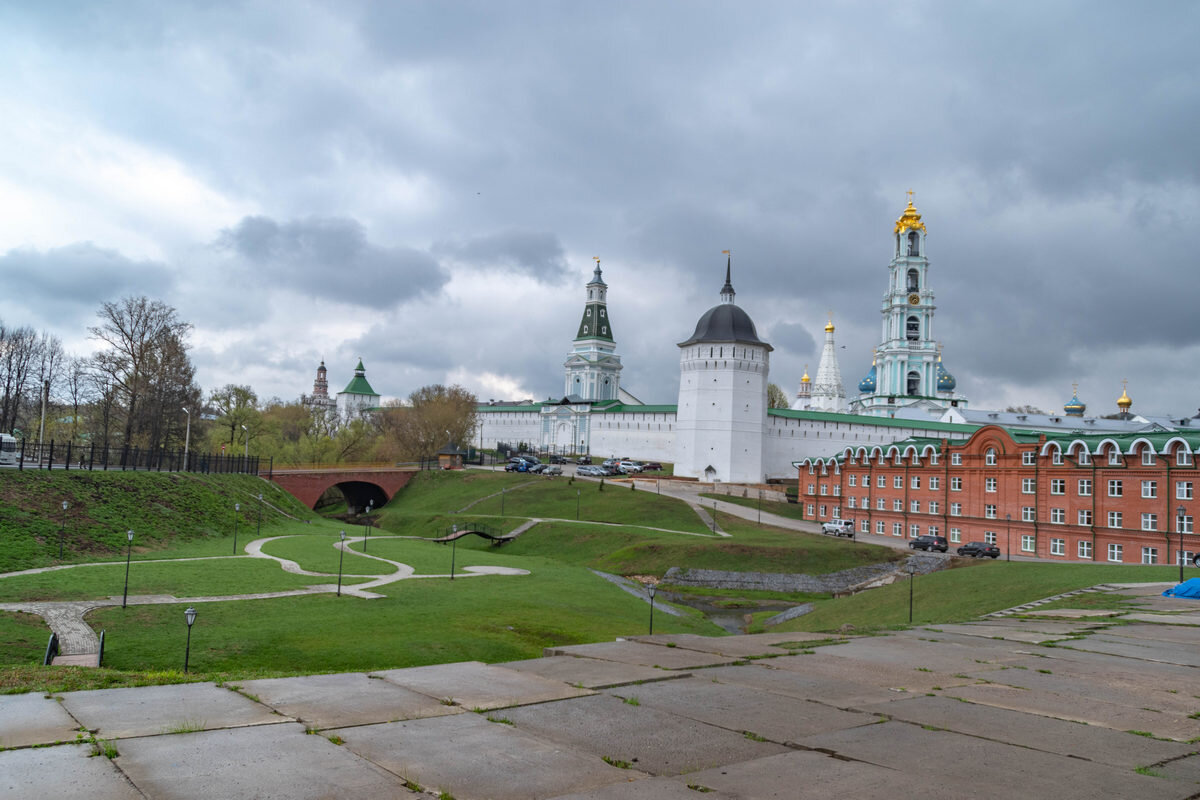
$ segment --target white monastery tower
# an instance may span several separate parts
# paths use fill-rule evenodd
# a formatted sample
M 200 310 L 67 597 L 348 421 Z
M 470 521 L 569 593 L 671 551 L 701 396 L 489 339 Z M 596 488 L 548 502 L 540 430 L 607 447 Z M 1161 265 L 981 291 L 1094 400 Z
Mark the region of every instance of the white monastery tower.
M 815 382 L 812 389 L 812 397 L 808 408 L 821 411 L 846 412 L 846 396 L 836 352 L 834 337 L 835 328 L 831 317 L 825 328 L 825 341 Z
M 734 303 L 735 293 L 731 283 L 731 263 L 727 260 L 726 281 L 720 292 L 721 303 L 702 314 L 691 337 L 680 344 L 680 380 L 675 437 L 675 475 L 709 481 L 756 483 L 764 480 L 763 444 L 767 425 L 767 393 L 770 345 L 758 338 L 754 324 L 748 314 Z
M 939 349 L 933 334 L 934 296 L 928 282 L 929 263 L 926 254 L 926 227 L 914 206 L 909 192 L 908 205 L 895 223 L 893 257 L 889 265 L 889 285 L 881 303 L 882 325 L 881 343 L 875 350 L 875 363 L 859 385 L 860 395 L 851 403 L 850 410 L 855 413 L 888 416 L 901 407 L 922 408 L 933 413 L 952 406 L 966 408 L 967 399 L 955 393 L 956 382 L 941 363 Z
M 606 297 L 607 287 L 602 278 L 599 258 L 595 258 L 596 265 L 593 278 L 586 286 L 587 298 L 583 315 L 570 354 L 565 362 L 565 382 L 564 395 L 569 398 L 590 401 L 619 400 L 619 381 L 622 368 L 620 357 L 616 354 L 611 324 L 607 311 Z
M 795 399 L 791 407 L 792 410 L 804 410 L 809 408 L 811 404 L 811 380 L 808 374 L 808 365 L 806 364 Z

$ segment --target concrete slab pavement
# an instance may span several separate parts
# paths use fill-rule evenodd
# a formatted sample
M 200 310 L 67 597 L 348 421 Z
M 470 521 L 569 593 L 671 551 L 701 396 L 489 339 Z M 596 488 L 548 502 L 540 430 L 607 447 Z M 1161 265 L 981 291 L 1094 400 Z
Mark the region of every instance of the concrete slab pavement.
M 574 687 L 563 682 L 479 662 L 460 662 L 450 664 L 375 672 L 370 675 L 439 700 L 446 699 L 466 709 L 491 709 L 557 700 L 593 694 L 591 690 Z
M 241 692 L 286 717 L 292 717 L 309 727 L 321 729 L 464 713 L 462 707 L 446 705 L 434 698 L 361 673 L 343 673 L 339 674 L 247 681 L 238 683 Z
M 106 739 L 162 734 L 185 729 L 200 730 L 288 722 L 290 718 L 277 715 L 269 709 L 227 689 L 220 688 L 211 683 L 108 689 L 65 693 L 61 695 L 64 708 L 84 726 Z
M 794 652 L 796 648 L 784 648 L 776 646 L 781 643 L 790 643 L 820 641 L 844 638 L 836 635 L 804 633 L 765 633 L 727 637 L 715 637 L 692 634 L 665 634 L 650 636 L 629 637 L 631 641 L 649 644 L 673 646 L 695 651 L 737 658 L 742 658 L 772 655 L 786 655 Z
M 330 732 L 344 738 L 344 748 L 428 790 L 444 792 L 460 800 L 475 798 L 502 800 L 550 797 L 644 777 L 640 772 L 613 767 L 598 757 L 529 735 L 511 725 L 489 721 L 478 713 L 344 729 Z
M 59 702 L 39 694 L 5 696 L 0 707 L 0 749 L 61 742 L 73 742 L 79 732 L 79 723 L 64 710 Z
M 108 758 L 92 756 L 92 746 L 84 744 L 68 744 L 53 747 L 0 751 L 0 800 L 29 800 L 33 798 L 87 798 L 91 800 L 142 800 L 145 796 L 133 786 Z
M 942 775 L 995 788 L 1007 787 L 1008 796 L 1029 796 L 1034 785 L 1036 797 L 1052 797 L 1058 800 L 1093 800 L 1098 797 L 1185 798 L 1193 793 L 1191 787 L 1122 769 L 945 731 L 929 730 L 895 721 L 806 738 L 798 744 L 842 757 L 888 767 L 915 777 L 923 777 L 934 786 Z M 1029 783 L 1029 775 L 1037 775 L 1036 784 Z
M 600 758 L 606 757 L 630 763 L 632 768 L 655 775 L 675 775 L 786 751 L 781 745 L 747 739 L 744 735 L 648 707 L 631 705 L 613 696 L 597 696 L 507 710 L 504 714 L 519 730 L 545 740 L 559 743 Z
M 777 695 L 821 702 L 840 708 L 891 700 L 898 696 L 896 691 L 836 677 L 807 673 L 799 669 L 781 669 L 768 662 L 757 662 L 750 665 L 719 667 L 706 670 L 702 673 L 703 677 L 721 683 L 747 687 Z
M 697 800 L 699 792 L 704 792 L 704 800 L 742 800 L 748 796 L 744 794 L 729 794 L 706 787 L 693 789 L 688 787 L 700 785 L 690 781 L 685 777 L 644 778 L 639 780 L 610 785 L 590 791 L 558 796 L 552 800 Z
M 386 800 L 410 794 L 402 780 L 319 735 L 307 735 L 301 725 L 288 723 L 257 729 L 233 729 L 128 739 L 118 742 L 120 755 L 114 762 L 147 797 L 156 800 L 296 800 L 346 798 Z
M 522 672 L 527 672 L 549 679 L 590 689 L 601 689 L 639 682 L 672 680 L 688 676 L 687 672 L 670 671 L 635 665 L 576 656 L 548 656 L 543 658 L 497 664 L 502 667 Z
M 917 696 L 864 707 L 863 712 L 886 715 L 895 720 L 961 733 L 976 737 L 1109 765 L 1133 769 L 1188 755 L 1196 750 L 1195 745 L 1162 741 L 1113 730 L 988 706 L 961 702 L 947 697 Z
M 603 643 L 546 648 L 543 655 L 573 655 L 630 664 L 654 667 L 671 670 L 690 669 L 734 663 L 738 657 L 719 655 L 681 648 L 673 648 L 634 641 L 617 641 Z

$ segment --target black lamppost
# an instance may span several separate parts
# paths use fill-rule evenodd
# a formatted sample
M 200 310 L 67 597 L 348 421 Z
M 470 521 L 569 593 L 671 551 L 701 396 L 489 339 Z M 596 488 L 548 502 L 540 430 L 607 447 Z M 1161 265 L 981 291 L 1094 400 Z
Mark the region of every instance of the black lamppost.
M 368 503 L 366 519 L 364 524 L 365 530 L 365 534 L 363 544 L 363 552 L 367 553 L 367 542 L 369 538 L 371 527 L 370 515 L 373 510 L 373 499 L 369 499 Z
M 122 608 L 126 608 L 127 602 L 127 596 L 129 572 L 131 553 L 131 547 L 134 536 L 133 530 L 127 530 L 127 540 L 128 544 L 127 549 L 127 567 L 125 575 L 125 581 L 123 595 Z
M 340 533 L 339 562 L 339 570 L 338 577 L 337 596 L 340 596 L 342 577 L 342 570 L 344 554 L 346 534 L 343 529 Z
M 63 557 L 63 544 L 65 532 L 65 522 L 66 512 L 69 506 L 68 501 L 62 501 L 62 510 L 64 512 L 60 527 L 59 548 L 59 560 L 61 561 Z
M 256 530 L 256 537 L 260 536 L 261 532 L 262 507 L 263 503 L 263 497 L 260 492 L 257 497 L 258 501 L 258 508 Z
M 910 560 L 907 566 L 907 570 L 909 575 L 909 583 L 910 587 L 909 600 L 909 623 L 911 626 L 913 619 L 913 587 L 916 571 L 916 565 Z
M 1011 563 L 1011 514 L 1007 512 L 1006 517 L 1006 561 Z
M 237 548 L 238 528 L 240 508 L 240 503 L 235 503 L 235 533 L 233 543 L 233 554 L 237 555 Z
M 187 644 L 185 652 L 185 661 L 183 670 L 185 674 L 188 672 L 190 655 L 190 639 L 192 627 L 196 618 L 196 610 L 192 607 L 188 607 L 184 612 L 188 630 L 187 635 Z
M 716 512 L 717 502 L 714 498 L 713 503 L 713 512 L 711 518 L 711 528 L 714 535 L 716 531 Z
M 1181 505 L 1177 507 L 1177 512 L 1179 536 L 1179 551 L 1178 555 L 1179 567 L 1179 583 L 1183 583 L 1184 579 L 1184 543 L 1183 536 L 1184 530 L 1185 508 Z
M 454 581 L 456 551 L 457 533 L 457 523 L 452 526 L 452 537 L 451 541 L 452 545 L 452 558 L 450 579 Z
M 649 634 L 653 636 L 654 608 L 654 600 L 656 592 L 656 585 L 650 584 L 647 589 L 650 600 Z
M 580 518 L 580 499 L 581 491 L 577 488 L 577 522 Z

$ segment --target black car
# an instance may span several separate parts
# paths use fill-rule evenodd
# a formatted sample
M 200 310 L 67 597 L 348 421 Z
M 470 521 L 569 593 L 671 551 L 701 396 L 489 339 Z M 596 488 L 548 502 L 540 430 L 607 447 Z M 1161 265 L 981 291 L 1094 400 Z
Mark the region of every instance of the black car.
M 588 456 L 585 455 L 578 458 L 579 459 L 575 462 L 579 465 L 592 465 L 592 459 Z
M 944 553 L 948 551 L 948 544 L 946 538 L 941 536 L 923 535 L 909 542 L 910 549 L 918 549 L 927 551 L 931 551 L 935 550 Z
M 996 559 L 1000 555 L 1000 551 L 997 545 L 983 542 L 969 542 L 956 549 L 959 556 L 969 556 L 978 558 L 989 557 Z

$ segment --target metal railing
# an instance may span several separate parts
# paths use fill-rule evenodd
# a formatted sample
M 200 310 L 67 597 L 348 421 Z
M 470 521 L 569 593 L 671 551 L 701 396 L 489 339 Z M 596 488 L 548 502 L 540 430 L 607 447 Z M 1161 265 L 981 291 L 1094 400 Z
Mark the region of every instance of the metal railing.
M 211 454 L 173 450 L 132 447 L 109 447 L 50 442 L 39 444 L 22 440 L 15 454 L 15 463 L 9 464 L 20 469 L 106 470 L 125 470 L 175 472 L 256 474 L 261 470 L 259 456 Z

